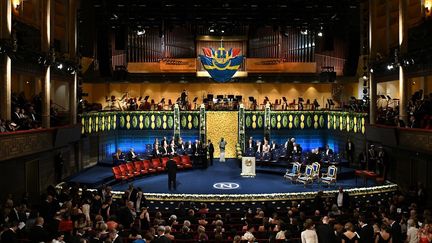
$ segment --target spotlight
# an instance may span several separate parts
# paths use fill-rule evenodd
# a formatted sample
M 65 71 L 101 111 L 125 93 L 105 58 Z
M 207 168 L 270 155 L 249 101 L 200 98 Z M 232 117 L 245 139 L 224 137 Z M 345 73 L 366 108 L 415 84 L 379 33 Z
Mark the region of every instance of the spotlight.
M 388 70 L 392 70 L 394 67 L 394 65 L 392 64 L 388 64 L 387 67 Z
M 322 37 L 323 36 L 323 32 L 321 31 L 320 30 L 317 34 L 318 37 Z
M 367 73 L 364 73 L 362 77 L 364 81 L 365 79 L 365 81 L 368 80 L 368 78 Z
M 374 71 L 372 67 L 370 70 L 370 73 L 373 73 Z
M 307 29 L 303 29 L 299 32 L 303 35 L 307 35 L 308 34 L 308 30 Z
M 209 30 L 210 33 L 214 33 L 215 31 L 216 30 L 212 27 L 210 27 Z
M 57 68 L 61 70 L 63 68 L 63 64 L 61 63 L 60 62 L 57 66 Z
M 136 36 L 141 36 L 145 34 L 146 33 L 145 29 L 139 29 L 141 30 L 137 30 L 136 34 L 138 35 Z
M 222 33 L 226 32 L 222 29 L 221 32 Z

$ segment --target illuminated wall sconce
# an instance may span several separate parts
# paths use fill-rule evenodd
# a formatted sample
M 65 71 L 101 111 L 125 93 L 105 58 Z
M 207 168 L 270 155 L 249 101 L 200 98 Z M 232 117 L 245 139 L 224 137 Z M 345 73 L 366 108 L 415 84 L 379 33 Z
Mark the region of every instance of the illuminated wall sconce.
M 426 17 L 430 17 L 431 16 L 432 8 L 432 0 L 425 0 L 424 5 L 425 11 L 425 15 Z
M 14 9 L 18 11 L 21 4 L 21 0 L 12 0 L 12 4 Z

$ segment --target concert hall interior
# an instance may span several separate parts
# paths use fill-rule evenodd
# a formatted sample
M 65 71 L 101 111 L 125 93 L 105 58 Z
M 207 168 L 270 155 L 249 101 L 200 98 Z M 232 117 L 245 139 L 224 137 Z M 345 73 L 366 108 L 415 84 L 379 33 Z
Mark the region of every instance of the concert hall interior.
M 0 0 L 0 243 L 53 242 L 98 242 L 131 243 L 154 242 L 274 242 L 309 243 L 432 242 L 432 39 L 432 0 L 216 0 Z

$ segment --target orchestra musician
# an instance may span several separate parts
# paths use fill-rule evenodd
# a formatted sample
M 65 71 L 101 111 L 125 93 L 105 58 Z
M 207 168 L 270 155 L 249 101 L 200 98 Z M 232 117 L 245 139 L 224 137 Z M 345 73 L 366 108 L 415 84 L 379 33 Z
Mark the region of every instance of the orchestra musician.
M 180 100 L 181 102 L 181 106 L 183 110 L 186 110 L 188 106 L 188 94 L 186 90 L 187 89 L 183 89 L 182 93 L 181 94 Z

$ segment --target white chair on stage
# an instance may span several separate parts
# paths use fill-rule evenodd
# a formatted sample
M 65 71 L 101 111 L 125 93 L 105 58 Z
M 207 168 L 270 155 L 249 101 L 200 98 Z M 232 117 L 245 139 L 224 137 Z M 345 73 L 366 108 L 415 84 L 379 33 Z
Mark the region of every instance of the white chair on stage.
M 336 186 L 337 178 L 337 167 L 333 165 L 332 165 L 328 167 L 328 169 L 327 173 L 323 173 L 320 181 L 328 185 L 335 184 Z
M 291 170 L 287 169 L 285 174 L 284 177 L 286 179 L 292 181 L 290 182 L 296 181 L 299 175 L 300 175 L 300 171 L 301 165 L 299 162 L 294 162 Z

